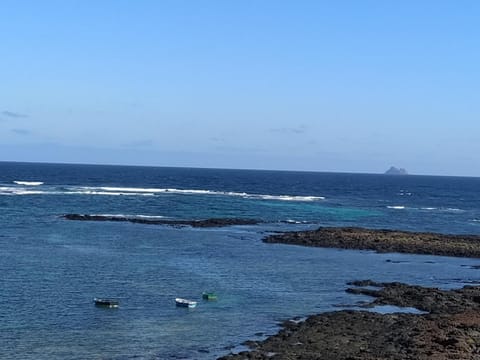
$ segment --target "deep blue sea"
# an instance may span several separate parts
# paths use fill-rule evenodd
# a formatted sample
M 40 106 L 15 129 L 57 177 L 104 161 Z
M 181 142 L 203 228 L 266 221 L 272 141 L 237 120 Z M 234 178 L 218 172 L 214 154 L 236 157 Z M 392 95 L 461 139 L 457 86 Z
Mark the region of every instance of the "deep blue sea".
M 249 339 L 261 339 L 278 331 L 278 323 L 282 320 L 330 310 L 366 299 L 345 293 L 346 282 L 357 279 L 373 279 L 379 281 L 397 281 L 446 288 L 480 283 L 480 270 L 470 267 L 480 262 L 473 259 L 397 254 L 378 254 L 368 251 L 325 249 L 263 243 L 261 239 L 272 231 L 312 229 L 321 226 L 355 226 L 462 234 L 480 234 L 480 178 L 352 174 L 145 167 L 9 163 L 0 164 L 0 359 L 209 359 L 242 349 L 241 343 Z M 215 217 L 239 217 L 265 220 L 261 225 L 202 229 L 116 222 L 67 221 L 60 216 L 67 213 L 97 214 L 176 219 L 203 219 Z M 118 310 L 94 307 L 93 297 L 113 297 L 121 300 Z M 195 309 L 176 308 L 174 297 L 185 297 L 199 302 Z M 203 302 L 200 295 L 205 289 L 218 293 L 218 302 Z

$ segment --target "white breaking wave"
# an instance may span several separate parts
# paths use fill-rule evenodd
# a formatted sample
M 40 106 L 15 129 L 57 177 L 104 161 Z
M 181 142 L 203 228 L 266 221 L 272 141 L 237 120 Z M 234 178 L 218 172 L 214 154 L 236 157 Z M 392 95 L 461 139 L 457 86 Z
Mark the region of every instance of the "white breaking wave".
M 36 182 L 14 181 L 18 185 L 24 186 L 0 186 L 0 195 L 31 195 L 35 194 L 56 195 L 91 195 L 114 196 L 151 196 L 163 194 L 198 195 L 206 195 L 225 196 L 240 197 L 245 199 L 282 201 L 303 202 L 310 202 L 324 200 L 326 197 L 318 196 L 292 195 L 251 194 L 244 192 L 236 192 L 218 191 L 198 189 L 155 188 L 114 187 L 104 186 L 97 187 L 87 186 L 46 186 L 33 190 L 29 187 L 42 185 L 42 182 Z
M 144 215 L 138 214 L 134 215 L 128 214 L 91 214 L 91 216 L 97 216 L 115 218 L 124 219 L 122 218 L 129 219 L 163 219 L 167 218 L 165 216 L 155 215 Z
M 0 187 L 0 195 L 30 195 L 43 194 L 47 193 L 45 191 L 37 190 L 30 190 L 27 188 L 11 187 L 7 187 L 4 186 Z
M 436 211 L 440 212 L 457 213 L 462 213 L 466 211 L 458 208 L 453 208 L 423 207 L 408 207 L 401 205 L 395 205 L 393 206 L 385 206 L 389 209 L 400 210 L 408 209 L 409 210 L 413 210 L 420 211 L 418 210 L 425 211 Z
M 43 191 L 25 190 L 17 190 L 19 191 L 15 191 L 14 195 L 32 195 L 45 194 L 45 192 Z
M 290 219 L 285 220 L 285 223 L 294 224 L 308 224 L 308 221 L 302 221 Z
M 136 195 L 139 196 L 151 196 L 154 194 L 146 193 L 120 192 L 112 192 L 102 191 L 86 190 L 82 191 L 76 190 L 60 190 L 56 189 L 32 190 L 28 187 L 7 187 L 3 186 L 5 187 L 0 187 L 0 195 L 5 195 L 9 196 L 18 195 L 74 195 L 78 194 L 83 195 L 96 195 L 119 196 L 119 195 L 132 196 Z
M 51 194 L 62 194 L 67 195 L 71 194 L 86 195 L 94 195 L 115 196 L 151 196 L 155 195 L 151 193 L 137 192 L 121 192 L 105 191 L 85 190 L 83 191 L 79 190 L 78 191 L 74 191 L 52 192 L 48 192 Z
M 44 184 L 44 182 L 36 181 L 14 181 L 12 182 L 18 185 L 33 186 L 38 186 Z
M 174 194 L 197 195 L 212 195 L 229 196 L 240 197 L 250 199 L 274 200 L 287 201 L 291 201 L 306 202 L 324 200 L 326 197 L 316 196 L 306 196 L 284 195 L 274 195 L 252 194 L 241 192 L 229 192 L 195 189 L 158 188 L 141 188 L 119 187 L 82 187 L 83 191 L 98 191 L 111 193 L 116 192 L 116 193 L 120 192 L 124 194 L 130 194 L 134 193 L 139 194 Z
M 305 201 L 303 202 L 313 201 L 324 200 L 325 198 L 324 197 L 310 196 L 297 196 L 281 195 L 277 196 L 273 195 L 247 195 L 244 197 L 248 197 L 253 198 L 258 197 L 265 200 L 272 200 L 293 201 Z

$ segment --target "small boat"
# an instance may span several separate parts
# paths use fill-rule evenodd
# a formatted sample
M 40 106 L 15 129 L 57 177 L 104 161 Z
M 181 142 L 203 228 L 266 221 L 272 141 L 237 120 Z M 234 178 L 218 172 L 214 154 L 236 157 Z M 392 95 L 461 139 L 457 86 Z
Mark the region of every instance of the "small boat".
M 180 298 L 176 298 L 175 300 L 176 306 L 181 307 L 185 307 L 192 308 L 196 307 L 197 303 L 196 301 L 189 300 Z
M 118 300 L 103 298 L 94 298 L 94 302 L 96 306 L 103 307 L 107 307 L 116 308 L 119 306 L 119 302 Z
M 213 301 L 217 300 L 217 296 L 216 293 L 212 292 L 203 292 L 202 295 L 202 297 L 204 300 Z

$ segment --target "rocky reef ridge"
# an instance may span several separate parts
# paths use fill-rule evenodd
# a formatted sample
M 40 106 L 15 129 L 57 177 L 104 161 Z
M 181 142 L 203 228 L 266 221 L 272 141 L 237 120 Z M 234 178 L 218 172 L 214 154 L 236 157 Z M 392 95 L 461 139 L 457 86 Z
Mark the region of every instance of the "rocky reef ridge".
M 195 220 L 180 220 L 163 218 L 164 219 L 129 216 L 103 215 L 79 214 L 66 214 L 61 216 L 67 220 L 84 221 L 101 221 L 124 222 L 128 222 L 141 224 L 158 225 L 183 226 L 189 226 L 199 228 L 220 227 L 238 225 L 254 225 L 260 223 L 259 220 L 244 218 L 215 218 Z
M 370 229 L 351 227 L 321 227 L 315 230 L 289 232 L 267 236 L 263 241 L 267 243 L 280 243 L 305 246 L 350 249 L 367 250 L 373 250 L 382 253 L 392 252 L 464 257 L 480 257 L 480 235 L 452 235 L 379 229 Z

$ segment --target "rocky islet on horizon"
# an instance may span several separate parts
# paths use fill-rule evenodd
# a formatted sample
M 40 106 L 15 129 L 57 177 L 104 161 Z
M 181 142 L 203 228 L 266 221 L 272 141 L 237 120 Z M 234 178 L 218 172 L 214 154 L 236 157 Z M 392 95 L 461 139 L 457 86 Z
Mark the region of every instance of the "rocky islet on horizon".
M 383 174 L 388 175 L 408 175 L 408 174 L 407 170 L 403 168 L 399 168 L 392 166 Z

